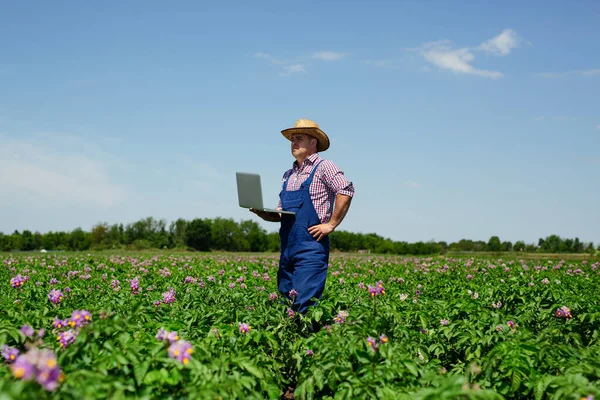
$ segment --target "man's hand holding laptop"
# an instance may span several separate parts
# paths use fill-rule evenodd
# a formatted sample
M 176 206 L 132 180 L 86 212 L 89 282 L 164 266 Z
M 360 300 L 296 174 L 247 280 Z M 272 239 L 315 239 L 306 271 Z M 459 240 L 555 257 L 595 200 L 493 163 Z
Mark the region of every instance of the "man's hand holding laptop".
M 264 220 L 270 222 L 280 222 L 281 220 L 281 214 L 273 212 L 268 212 L 251 208 L 249 210 L 257 215 Z

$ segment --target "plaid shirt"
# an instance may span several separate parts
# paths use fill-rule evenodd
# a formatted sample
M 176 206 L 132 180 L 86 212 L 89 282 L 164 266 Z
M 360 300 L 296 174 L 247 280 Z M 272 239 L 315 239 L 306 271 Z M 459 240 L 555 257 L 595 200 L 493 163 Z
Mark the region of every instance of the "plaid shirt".
M 331 218 L 333 212 L 334 202 L 337 194 L 344 194 L 353 197 L 355 192 L 353 183 L 347 180 L 343 173 L 336 164 L 329 160 L 323 160 L 315 174 L 309 190 L 315 209 L 322 223 L 328 222 Z M 286 171 L 283 176 L 282 181 L 282 187 L 284 181 L 288 179 L 286 190 L 291 191 L 298 190 L 303 182 L 308 178 L 315 164 L 323 159 L 316 153 L 306 158 L 300 168 L 294 161 L 292 169 Z M 278 208 L 283 207 L 279 199 Z

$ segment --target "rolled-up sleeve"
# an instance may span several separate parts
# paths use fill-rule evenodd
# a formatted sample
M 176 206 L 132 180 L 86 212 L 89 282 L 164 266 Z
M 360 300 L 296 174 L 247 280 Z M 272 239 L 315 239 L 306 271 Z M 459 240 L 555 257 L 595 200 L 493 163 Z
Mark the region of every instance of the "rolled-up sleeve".
M 347 179 L 343 171 L 333 162 L 329 160 L 325 160 L 323 163 L 322 174 L 322 179 L 328 189 L 336 195 L 341 194 L 354 197 L 355 191 L 353 183 Z

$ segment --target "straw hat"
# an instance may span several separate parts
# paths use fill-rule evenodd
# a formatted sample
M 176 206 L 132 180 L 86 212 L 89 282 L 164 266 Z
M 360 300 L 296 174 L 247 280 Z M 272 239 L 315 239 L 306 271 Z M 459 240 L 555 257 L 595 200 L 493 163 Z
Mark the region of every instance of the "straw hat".
M 300 119 L 295 122 L 295 127 L 286 129 L 281 131 L 284 137 L 291 141 L 292 135 L 301 133 L 309 135 L 315 137 L 317 140 L 317 151 L 322 152 L 328 149 L 330 145 L 330 141 L 327 135 L 321 130 L 316 122 L 306 119 Z

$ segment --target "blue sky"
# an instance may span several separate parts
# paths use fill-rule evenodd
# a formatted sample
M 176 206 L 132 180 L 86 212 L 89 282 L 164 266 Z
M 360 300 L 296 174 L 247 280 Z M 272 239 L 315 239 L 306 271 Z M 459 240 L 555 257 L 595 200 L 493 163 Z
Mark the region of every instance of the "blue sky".
M 486 240 L 497 234 L 502 240 L 534 242 L 551 234 L 600 243 L 600 43 L 600 3 L 593 1 L 463 2 L 419 1 L 283 1 L 230 2 L 4 2 L 0 7 L 0 232 L 90 229 L 98 222 L 131 222 L 149 216 L 166 220 L 221 217 L 256 220 L 270 232 L 278 228 L 237 206 L 235 171 L 260 172 L 267 205 L 277 205 L 280 177 L 293 162 L 288 143 L 279 133 L 300 118 L 314 119 L 331 138 L 332 147 L 321 155 L 336 162 L 356 187 L 356 196 L 340 230 L 375 233 L 397 240 Z

